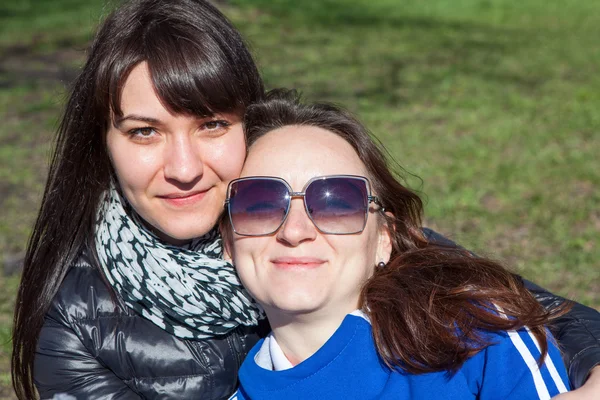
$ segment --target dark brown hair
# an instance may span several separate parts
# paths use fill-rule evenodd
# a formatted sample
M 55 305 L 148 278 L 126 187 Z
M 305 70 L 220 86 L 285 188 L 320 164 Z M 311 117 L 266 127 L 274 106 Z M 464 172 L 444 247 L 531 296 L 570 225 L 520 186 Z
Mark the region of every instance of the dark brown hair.
M 334 105 L 322 103 L 303 104 L 296 92 L 279 89 L 269 93 L 265 101 L 248 107 L 244 120 L 248 148 L 266 133 L 285 126 L 296 125 L 315 126 L 339 135 L 352 146 L 366 167 L 374 191 L 387 211 L 381 220 L 392 233 L 393 249 L 389 263 L 384 268 L 375 268 L 374 274 L 363 286 L 359 305 L 370 317 L 374 339 L 380 356 L 389 367 L 398 367 L 413 373 L 440 371 L 455 371 L 470 357 L 492 343 L 490 333 L 528 327 L 540 342 L 542 361 L 547 351 L 547 337 L 544 325 L 566 311 L 564 306 L 547 312 L 524 287 L 522 281 L 496 262 L 476 256 L 460 248 L 428 242 L 421 232 L 422 202 L 417 194 L 402 185 L 391 170 L 384 148 L 355 117 L 346 111 Z
M 96 259 L 93 243 L 95 221 L 99 202 L 111 179 L 111 166 L 105 144 L 105 136 L 112 116 L 121 116 L 120 99 L 122 87 L 130 71 L 141 62 L 147 62 L 155 89 L 164 106 L 173 112 L 201 116 L 209 116 L 221 112 L 243 113 L 247 105 L 261 99 L 264 93 L 263 84 L 255 64 L 239 33 L 215 7 L 203 0 L 136 0 L 127 2 L 106 18 L 91 45 L 86 63 L 72 87 L 58 131 L 56 144 L 40 209 L 27 249 L 21 283 L 19 287 L 14 318 L 12 365 L 13 386 L 20 400 L 37 398 L 32 375 L 36 346 L 45 315 L 70 265 L 85 247 L 92 259 Z

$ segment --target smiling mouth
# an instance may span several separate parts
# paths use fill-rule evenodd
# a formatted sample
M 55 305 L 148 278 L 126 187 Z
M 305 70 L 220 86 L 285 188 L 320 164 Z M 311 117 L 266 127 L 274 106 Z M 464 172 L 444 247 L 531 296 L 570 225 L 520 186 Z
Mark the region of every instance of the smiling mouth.
M 156 196 L 166 202 L 167 204 L 178 207 L 186 206 L 195 204 L 202 200 L 208 192 L 209 190 L 203 191 L 198 191 L 186 193 L 175 193 L 162 196 Z
M 321 259 L 309 257 L 279 257 L 270 261 L 278 268 L 285 269 L 311 269 L 319 267 L 327 261 Z

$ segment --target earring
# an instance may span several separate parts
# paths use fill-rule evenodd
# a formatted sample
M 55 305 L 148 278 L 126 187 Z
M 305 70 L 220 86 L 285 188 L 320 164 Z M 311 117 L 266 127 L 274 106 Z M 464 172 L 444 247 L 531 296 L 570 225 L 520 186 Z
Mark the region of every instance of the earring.
M 377 265 L 378 268 L 384 268 L 386 265 L 386 263 L 382 261 L 380 261 Z

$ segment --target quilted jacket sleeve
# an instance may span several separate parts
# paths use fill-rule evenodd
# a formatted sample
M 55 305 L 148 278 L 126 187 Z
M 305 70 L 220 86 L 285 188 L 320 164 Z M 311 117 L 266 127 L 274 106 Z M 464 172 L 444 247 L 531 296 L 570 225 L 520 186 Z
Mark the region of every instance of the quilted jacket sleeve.
M 71 288 L 86 288 L 90 286 L 87 278 L 90 274 L 80 272 L 92 269 L 71 268 L 45 317 L 45 321 L 40 334 L 34 364 L 34 381 L 41 399 L 48 399 L 59 394 L 69 395 L 62 398 L 123 400 L 125 399 L 141 399 L 127 384 L 99 362 L 92 350 L 82 342 L 78 326 L 73 318 L 92 318 L 99 307 L 98 301 L 81 301 Z M 96 327 L 94 341 L 100 347 L 104 339 L 101 330 Z
M 85 347 L 67 321 L 63 320 L 54 312 L 50 312 L 42 329 L 38 344 L 34 367 L 34 377 L 41 399 L 48 399 L 60 393 L 67 394 L 77 399 L 137 399 L 141 398 L 109 370 L 101 365 Z
M 593 367 L 600 364 L 600 312 L 573 301 L 574 305 L 570 312 L 556 320 L 551 328 L 553 334 L 558 341 L 562 352 L 563 359 L 566 364 L 572 388 L 575 389 L 583 385 Z M 525 285 L 542 305 L 547 308 L 555 306 L 566 299 L 553 294 L 529 281 L 523 279 Z M 423 232 L 429 241 L 445 245 L 457 246 L 455 243 L 429 228 L 423 228 Z

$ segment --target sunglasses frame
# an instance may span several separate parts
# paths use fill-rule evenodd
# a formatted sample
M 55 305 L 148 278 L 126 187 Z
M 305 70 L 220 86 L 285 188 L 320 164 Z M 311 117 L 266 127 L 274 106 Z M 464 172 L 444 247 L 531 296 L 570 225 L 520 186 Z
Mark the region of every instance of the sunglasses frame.
M 371 194 L 371 186 L 370 182 L 366 177 L 357 175 L 325 175 L 311 178 L 304 186 L 301 192 L 294 192 L 288 182 L 282 178 L 270 176 L 252 176 L 235 179 L 228 184 L 227 191 L 227 195 L 224 206 L 227 210 L 228 217 L 232 228 L 235 233 L 241 236 L 255 237 L 272 235 L 278 231 L 283 226 L 287 219 L 291 207 L 291 203 L 294 198 L 302 197 L 305 210 L 307 215 L 317 230 L 323 234 L 336 235 L 349 235 L 362 233 L 366 226 L 369 210 L 369 204 L 373 203 L 380 207 L 378 211 L 384 212 L 385 210 L 378 197 Z M 309 210 L 306 201 L 306 190 L 315 181 L 331 179 L 333 178 L 346 178 L 360 180 L 365 183 L 367 191 L 367 207 L 365 207 L 365 216 L 363 225 L 360 230 L 353 232 L 337 233 L 333 233 L 322 230 L 315 222 Z M 252 234 L 240 233 L 235 229 L 229 205 L 232 185 L 238 182 L 248 181 L 246 180 L 271 180 L 283 183 L 288 190 L 289 199 L 285 213 L 280 224 L 273 230 L 269 232 L 258 234 Z

